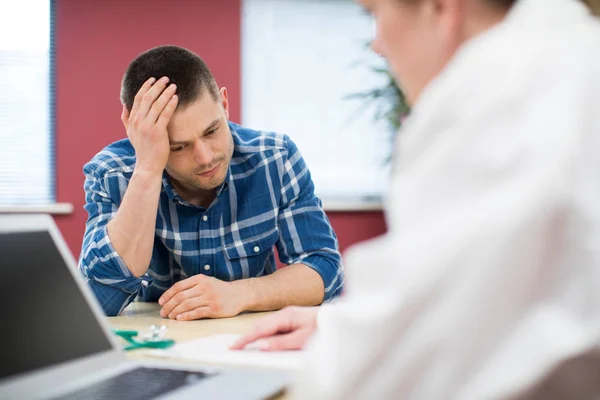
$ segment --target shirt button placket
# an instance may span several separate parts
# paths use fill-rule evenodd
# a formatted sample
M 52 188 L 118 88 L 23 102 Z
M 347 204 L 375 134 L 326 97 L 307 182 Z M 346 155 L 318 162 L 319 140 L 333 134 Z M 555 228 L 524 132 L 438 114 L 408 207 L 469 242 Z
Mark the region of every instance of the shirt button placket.
M 203 266 L 203 270 L 208 274 L 211 269 L 210 263 L 209 265 L 208 263 Z M 208 226 L 205 224 L 200 223 L 200 232 L 201 232 L 208 229 Z M 203 222 L 207 222 L 208 221 L 208 217 L 205 213 L 205 215 L 203 215 L 201 219 Z M 202 240 L 200 240 L 199 243 L 200 248 L 202 248 L 203 244 L 202 245 Z M 205 240 L 210 240 L 210 238 L 208 238 Z M 201 233 L 200 236 L 202 236 Z

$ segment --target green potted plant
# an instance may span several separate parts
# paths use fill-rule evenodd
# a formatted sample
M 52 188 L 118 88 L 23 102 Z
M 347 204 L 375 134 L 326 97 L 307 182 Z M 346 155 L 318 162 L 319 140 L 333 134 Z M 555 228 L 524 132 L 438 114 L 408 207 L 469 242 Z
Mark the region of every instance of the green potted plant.
M 376 111 L 374 118 L 377 120 L 384 120 L 389 125 L 392 132 L 396 133 L 401 125 L 402 119 L 409 113 L 409 108 L 404 95 L 401 90 L 396 84 L 394 79 L 389 69 L 380 67 L 372 67 L 371 71 L 376 74 L 385 76 L 385 82 L 383 86 L 374 88 L 365 92 L 351 94 L 346 98 L 353 99 L 362 99 L 369 103 L 375 103 Z
M 385 67 L 370 67 L 371 72 L 384 78 L 381 86 L 363 92 L 351 94 L 345 97 L 348 99 L 359 99 L 363 101 L 365 106 L 373 106 L 375 110 L 374 117 L 376 121 L 384 121 L 389 128 L 389 132 L 392 144 L 405 116 L 409 113 L 409 107 L 403 93 L 396 83 L 389 69 Z M 391 161 L 391 154 L 386 160 L 386 164 Z

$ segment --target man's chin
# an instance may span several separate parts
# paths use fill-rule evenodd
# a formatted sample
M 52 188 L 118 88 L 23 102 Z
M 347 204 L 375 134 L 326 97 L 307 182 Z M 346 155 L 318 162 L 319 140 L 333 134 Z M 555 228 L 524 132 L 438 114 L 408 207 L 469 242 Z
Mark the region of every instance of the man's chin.
M 198 178 L 185 182 L 190 186 L 203 190 L 213 190 L 221 186 L 224 181 L 224 178 L 218 179 L 196 179 Z

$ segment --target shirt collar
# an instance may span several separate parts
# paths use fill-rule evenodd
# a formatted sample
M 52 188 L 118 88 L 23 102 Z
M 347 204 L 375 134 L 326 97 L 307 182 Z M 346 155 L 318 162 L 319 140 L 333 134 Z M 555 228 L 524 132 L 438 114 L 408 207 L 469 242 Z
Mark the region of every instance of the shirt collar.
M 217 192 L 217 196 L 224 190 L 229 186 L 232 179 L 231 170 L 231 161 L 230 164 L 228 167 L 226 175 L 224 181 L 220 187 Z
M 165 171 L 163 171 L 162 182 L 162 191 L 165 192 L 171 201 L 183 203 L 184 201 L 180 196 L 175 190 L 171 183 L 170 178 L 168 174 L 165 169 Z

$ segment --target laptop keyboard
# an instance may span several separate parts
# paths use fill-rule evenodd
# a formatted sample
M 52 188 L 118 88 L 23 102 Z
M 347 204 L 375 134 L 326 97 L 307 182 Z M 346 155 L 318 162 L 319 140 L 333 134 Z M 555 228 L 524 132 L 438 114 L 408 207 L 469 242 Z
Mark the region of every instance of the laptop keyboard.
M 67 394 L 56 399 L 77 400 L 96 400 L 113 399 L 144 400 L 165 394 L 186 385 L 193 384 L 212 375 L 200 372 L 140 367 L 127 372 L 99 382 L 92 385 Z

